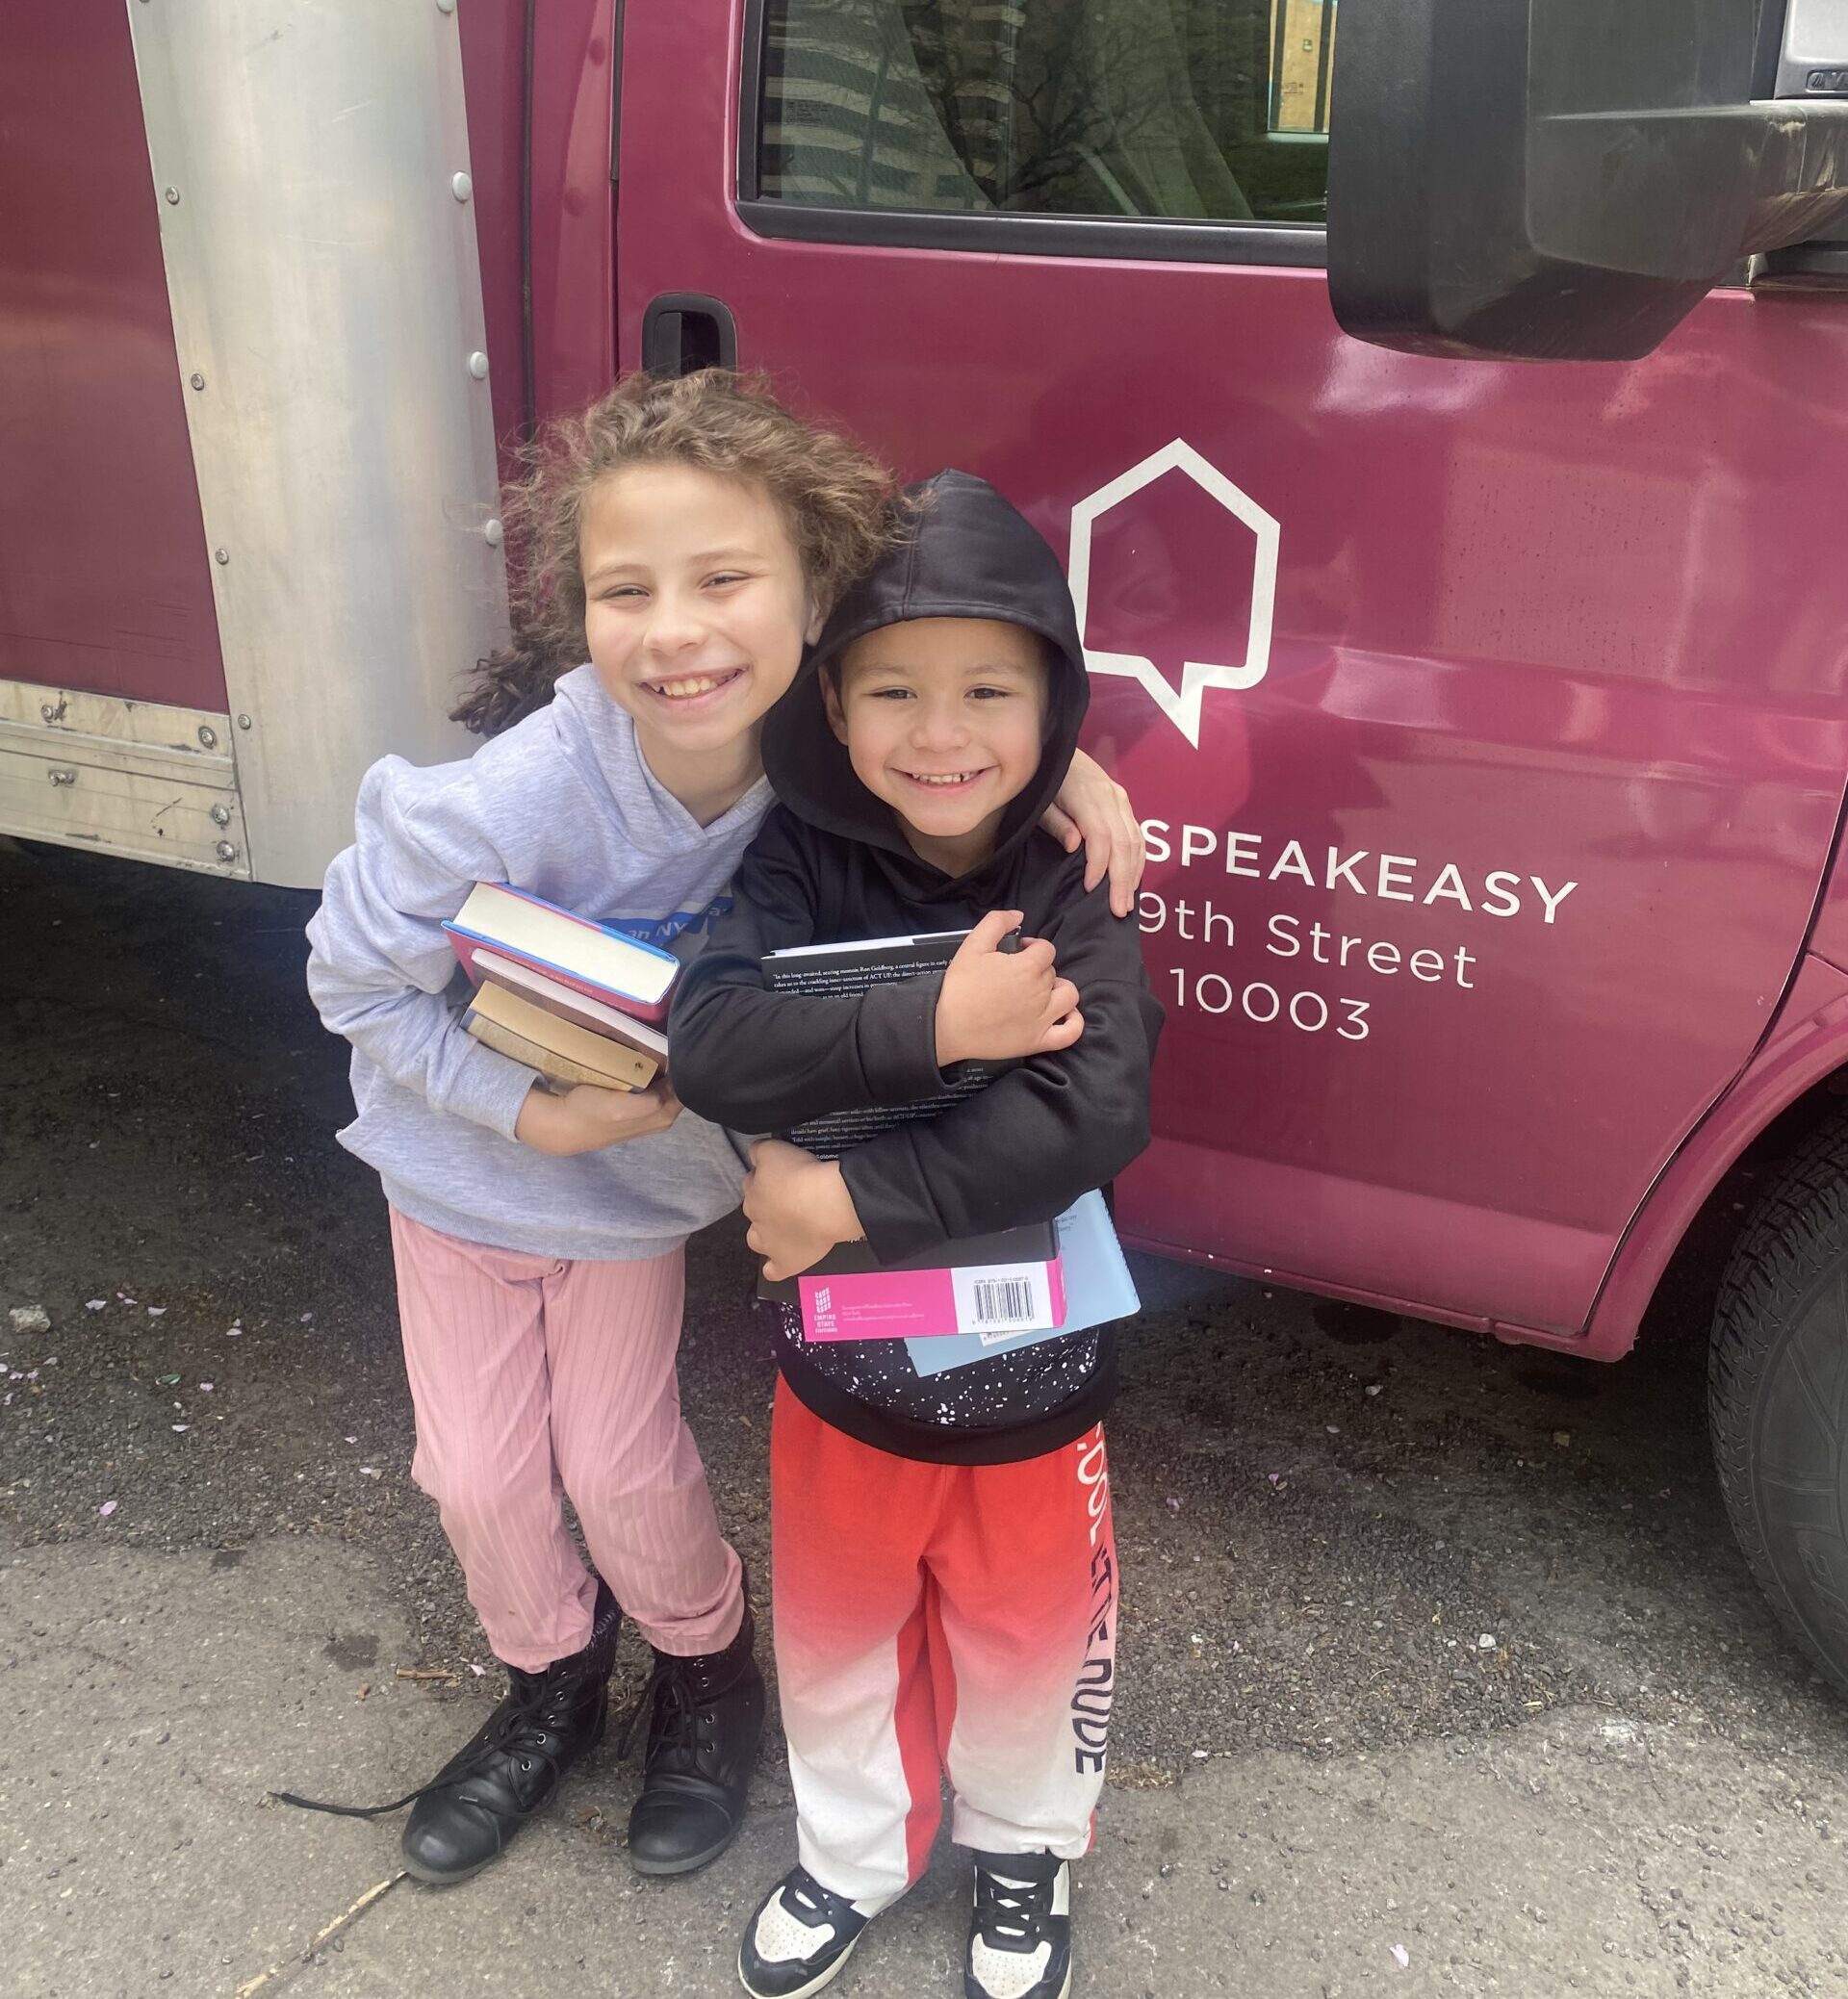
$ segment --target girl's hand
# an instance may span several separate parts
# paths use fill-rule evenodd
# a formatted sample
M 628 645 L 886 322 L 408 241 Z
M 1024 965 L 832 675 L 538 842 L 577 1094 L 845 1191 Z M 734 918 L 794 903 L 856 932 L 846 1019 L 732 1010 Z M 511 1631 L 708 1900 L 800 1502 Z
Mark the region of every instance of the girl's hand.
M 765 1258 L 764 1275 L 774 1282 L 791 1278 L 815 1264 L 839 1243 L 859 1240 L 864 1233 L 836 1163 L 820 1161 L 806 1150 L 781 1140 L 765 1139 L 752 1149 L 753 1169 L 744 1184 L 743 1208 L 749 1222 L 747 1245 Z
M 1119 918 L 1131 914 L 1145 863 L 1143 835 L 1127 792 L 1083 751 L 1076 751 L 1057 798 L 1042 817 L 1041 825 L 1069 854 L 1084 846 L 1087 858 L 1085 884 L 1088 891 L 1109 875 L 1111 909 Z
M 999 944 L 1023 920 L 1020 910 L 990 910 L 964 939 L 944 972 L 936 1011 L 936 1051 L 939 1068 L 969 1060 L 1000 1061 L 1070 1047 L 1084 1030 L 1075 985 L 1055 975 L 1055 949 L 1048 940 L 1026 939 L 1015 953 L 1002 953 Z
M 515 1138 L 541 1153 L 566 1158 L 668 1130 L 682 1109 L 666 1077 L 658 1076 L 646 1089 L 628 1092 L 581 1085 L 559 1096 L 537 1083 L 529 1091 L 517 1121 Z

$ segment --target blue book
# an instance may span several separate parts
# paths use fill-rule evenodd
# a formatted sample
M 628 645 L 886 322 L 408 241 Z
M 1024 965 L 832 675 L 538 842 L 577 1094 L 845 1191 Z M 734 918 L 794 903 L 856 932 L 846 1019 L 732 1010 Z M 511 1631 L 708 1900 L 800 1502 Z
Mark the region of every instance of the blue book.
M 984 1333 L 978 1332 L 906 1341 L 907 1351 L 918 1374 L 927 1377 L 1008 1351 L 1126 1318 L 1140 1309 L 1140 1301 L 1101 1192 L 1091 1191 L 1057 1218 L 1057 1229 L 1066 1305 L 1064 1321 L 1055 1329 Z

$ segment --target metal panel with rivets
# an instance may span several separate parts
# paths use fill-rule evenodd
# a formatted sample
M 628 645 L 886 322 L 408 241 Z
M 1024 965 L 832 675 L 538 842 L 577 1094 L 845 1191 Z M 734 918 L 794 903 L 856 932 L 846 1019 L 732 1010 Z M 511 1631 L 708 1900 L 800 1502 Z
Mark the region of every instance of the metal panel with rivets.
M 445 720 L 461 672 L 504 635 L 506 611 L 487 358 L 455 13 L 431 0 L 124 0 L 132 28 L 180 371 L 213 579 L 250 872 L 261 881 L 311 886 L 350 833 L 351 801 L 363 769 L 388 750 L 423 762 L 464 754 L 469 740 Z
M 235 727 L 230 717 L 211 711 L 10 680 L 0 682 L 0 829 L 62 845 L 90 847 L 197 871 L 248 878 L 251 871 L 234 762 Z

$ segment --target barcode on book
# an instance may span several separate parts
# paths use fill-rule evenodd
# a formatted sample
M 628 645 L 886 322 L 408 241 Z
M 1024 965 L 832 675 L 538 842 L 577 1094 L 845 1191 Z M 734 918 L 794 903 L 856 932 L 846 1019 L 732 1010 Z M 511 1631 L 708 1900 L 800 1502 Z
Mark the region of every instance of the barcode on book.
M 1036 1315 L 1035 1287 L 1027 1280 L 978 1279 L 972 1284 L 976 1323 L 981 1328 L 1008 1327 L 1012 1328 L 1032 1325 Z
M 1058 1266 L 1029 1262 L 999 1262 L 950 1269 L 958 1330 L 988 1339 L 1027 1330 L 1049 1330 L 1059 1323 L 1059 1311 L 1054 1306 L 1051 1273 Z

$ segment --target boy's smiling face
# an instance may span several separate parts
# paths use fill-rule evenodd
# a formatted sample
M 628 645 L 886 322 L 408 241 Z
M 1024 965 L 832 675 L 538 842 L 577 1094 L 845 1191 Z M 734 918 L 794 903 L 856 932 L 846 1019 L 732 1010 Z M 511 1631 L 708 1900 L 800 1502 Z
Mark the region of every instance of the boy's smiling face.
M 953 876 L 981 863 L 992 850 L 1005 807 L 1033 782 L 1041 758 L 1049 691 L 1044 644 L 1037 634 L 1009 622 L 973 618 L 931 618 L 892 624 L 851 643 L 822 685 L 830 722 L 865 788 L 893 808 L 914 852 Z

